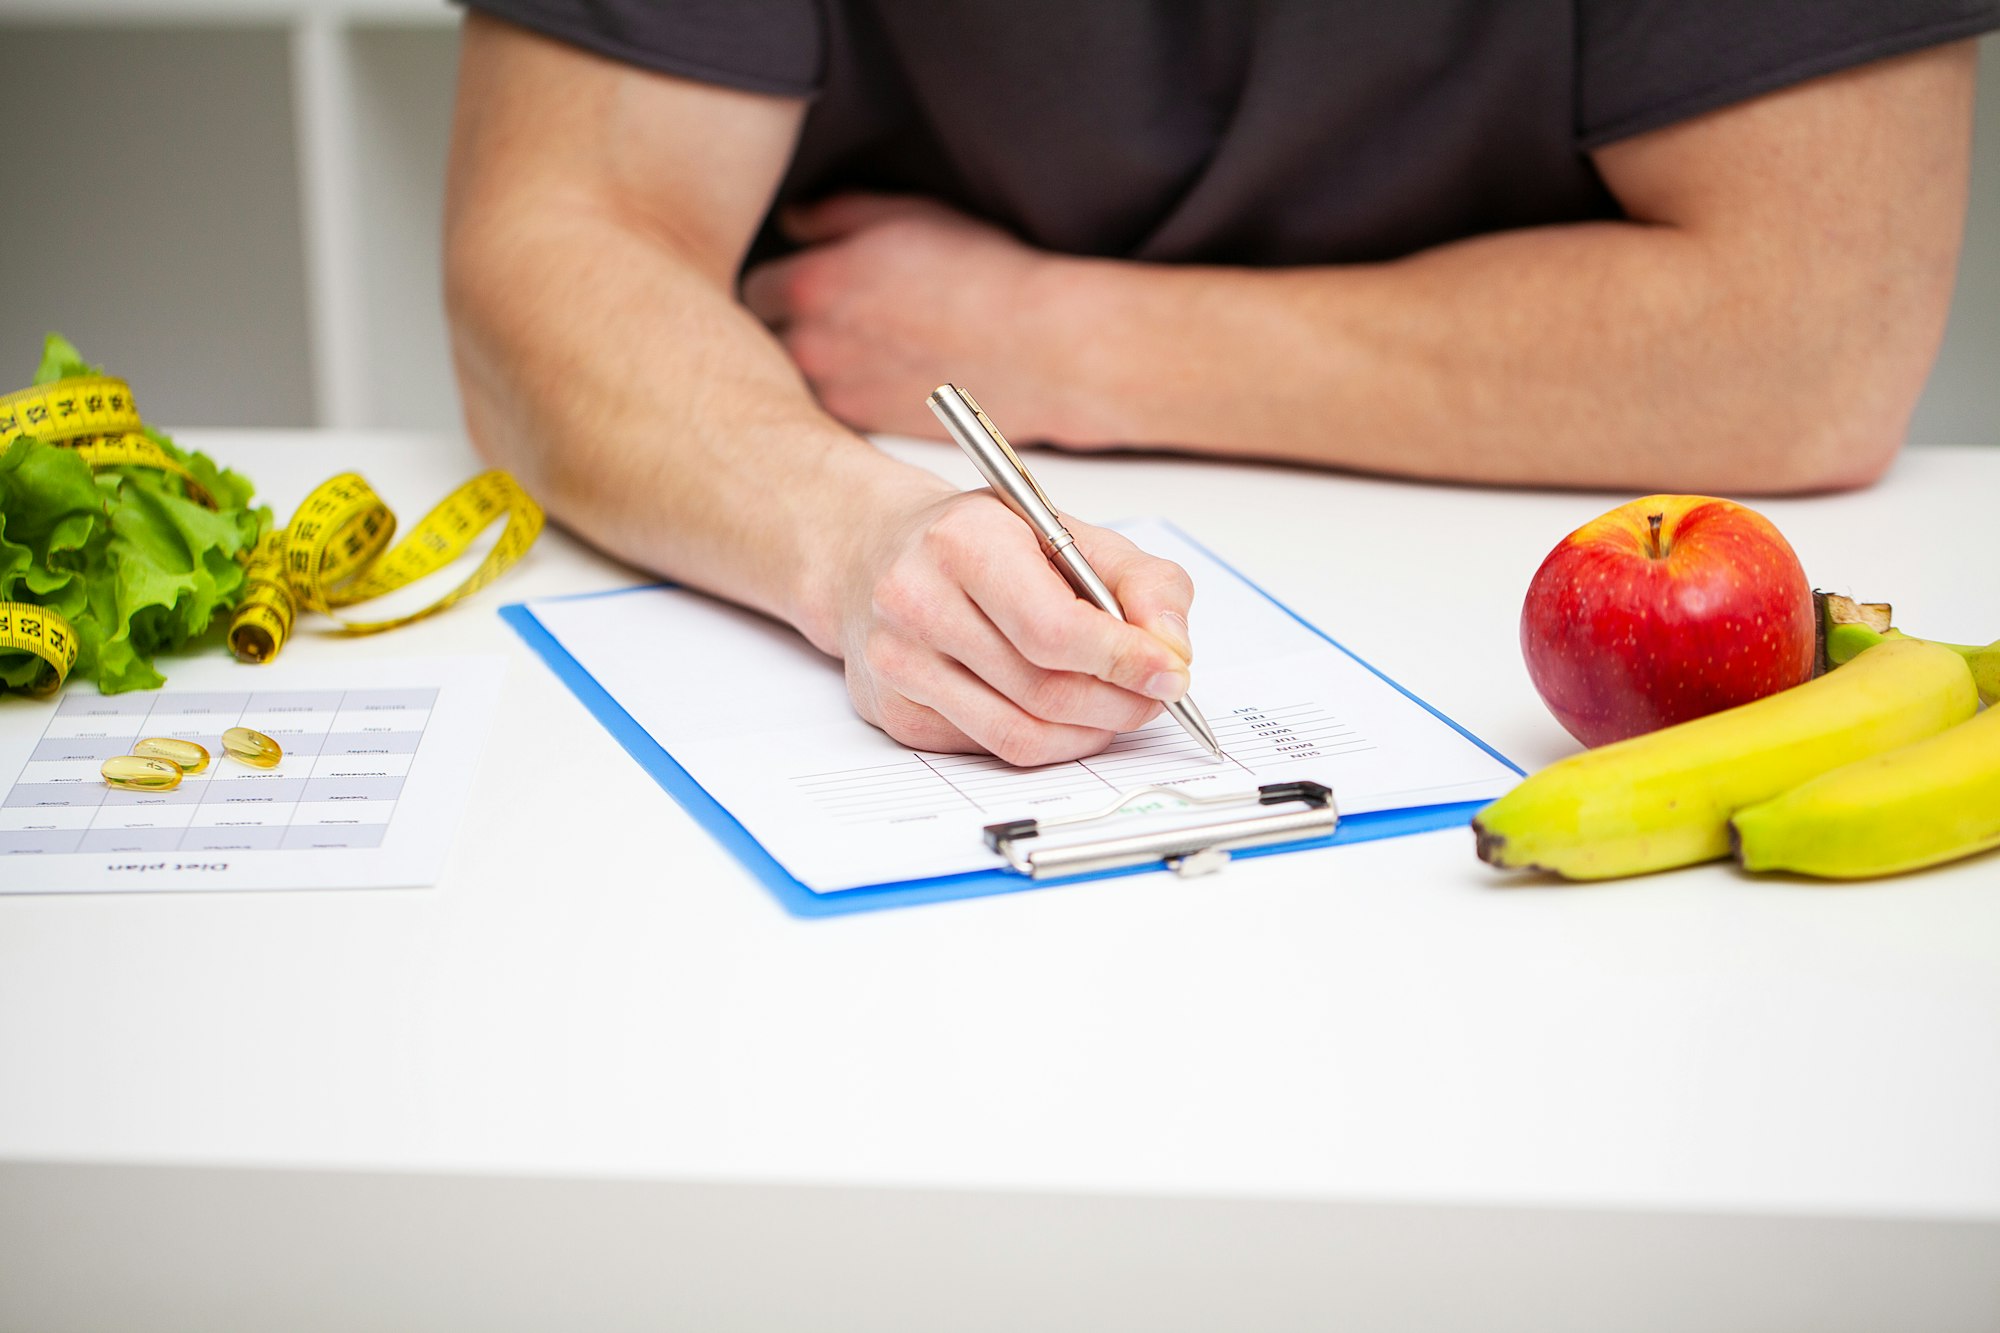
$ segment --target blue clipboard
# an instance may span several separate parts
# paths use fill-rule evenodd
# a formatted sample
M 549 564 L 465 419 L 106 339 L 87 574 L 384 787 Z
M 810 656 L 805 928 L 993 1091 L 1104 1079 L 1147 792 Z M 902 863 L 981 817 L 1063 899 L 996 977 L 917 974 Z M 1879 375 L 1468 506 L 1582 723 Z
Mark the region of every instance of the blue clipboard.
M 536 618 L 527 603 L 502 606 L 498 612 L 644 770 L 713 837 L 748 869 L 788 913 L 801 918 L 814 918 L 1037 889 L 1134 874 L 1169 873 L 1162 866 L 1136 866 L 1064 878 L 1033 879 L 1003 867 L 816 893 L 791 874 L 616 701 Z M 1379 839 L 1466 825 L 1485 801 L 1469 801 L 1341 816 L 1337 830 L 1330 836 L 1238 851 L 1235 858 L 1270 855 Z M 1523 771 L 1490 746 L 1293 611 L 1177 528 L 1178 534 L 1295 621 L 1348 656 L 1517 775 Z M 611 597 L 673 585 L 657 583 L 576 596 Z

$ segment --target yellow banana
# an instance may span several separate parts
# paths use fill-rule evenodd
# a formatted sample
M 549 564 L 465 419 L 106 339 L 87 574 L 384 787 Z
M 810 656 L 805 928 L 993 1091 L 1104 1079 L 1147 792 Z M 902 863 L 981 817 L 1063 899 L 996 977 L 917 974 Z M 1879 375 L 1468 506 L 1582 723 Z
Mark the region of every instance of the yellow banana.
M 1744 705 L 1568 757 L 1534 774 L 1478 814 L 1473 822 L 1479 856 L 1495 866 L 1549 871 L 1570 879 L 1602 879 L 1642 873 L 1724 857 L 1730 853 L 1729 820 L 1738 810 L 1776 795 L 1830 769 L 1930 736 L 1973 716 L 1978 704 L 1965 658 L 1939 644 L 1897 637 L 1867 648 L 1847 664 L 1810 681 Z
M 1949 861 L 2000 845 L 2000 709 L 1990 707 L 1977 716 L 1931 737 L 1830 770 L 1774 798 L 1740 810 L 1731 821 L 1736 854 L 1745 869 L 1792 871 L 1820 877 L 1848 879 L 1893 874 Z

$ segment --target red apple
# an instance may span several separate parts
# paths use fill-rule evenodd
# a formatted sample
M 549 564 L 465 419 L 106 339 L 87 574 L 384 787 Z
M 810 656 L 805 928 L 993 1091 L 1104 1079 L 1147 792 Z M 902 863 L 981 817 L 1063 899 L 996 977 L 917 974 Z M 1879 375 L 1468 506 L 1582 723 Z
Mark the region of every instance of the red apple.
M 1521 616 L 1521 643 L 1531 681 L 1558 721 L 1587 747 L 1604 744 L 1757 699 L 1807 680 L 1815 666 L 1815 610 L 1810 586 L 1792 547 L 1761 513 L 1728 500 L 1688 495 L 1654 495 L 1626 503 L 1572 532 L 1549 553 L 1531 581 Z

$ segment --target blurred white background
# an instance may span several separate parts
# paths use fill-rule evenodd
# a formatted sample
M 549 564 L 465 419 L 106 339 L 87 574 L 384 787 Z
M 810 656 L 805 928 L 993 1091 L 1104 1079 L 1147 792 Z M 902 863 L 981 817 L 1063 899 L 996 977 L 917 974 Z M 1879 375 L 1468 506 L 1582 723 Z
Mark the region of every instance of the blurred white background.
M 0 170 L 8 184 L 0 211 L 0 389 L 28 381 L 45 331 L 56 328 L 131 381 L 149 418 L 169 427 L 335 425 L 458 428 L 439 302 L 438 213 L 454 72 L 458 11 L 442 0 L 0 0 Z M 2000 444 L 2000 34 L 1984 40 L 1975 176 L 1967 239 L 1947 341 L 1911 431 L 1915 442 Z

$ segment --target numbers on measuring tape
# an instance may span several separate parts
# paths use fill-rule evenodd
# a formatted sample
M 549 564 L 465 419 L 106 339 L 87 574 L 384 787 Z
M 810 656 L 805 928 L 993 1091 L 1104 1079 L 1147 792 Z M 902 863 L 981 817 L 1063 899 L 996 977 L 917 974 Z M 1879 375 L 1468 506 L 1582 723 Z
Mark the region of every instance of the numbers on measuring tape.
M 73 629 L 61 615 L 44 607 L 18 602 L 0 602 L 0 652 L 26 653 L 40 659 L 43 666 L 26 692 L 37 696 L 51 694 L 58 690 L 74 666 L 77 658 L 77 642 Z
M 122 434 L 141 430 L 141 421 L 126 382 L 113 377 L 96 376 L 66 379 L 0 396 L 0 448 L 22 435 L 52 440 L 87 434 Z

